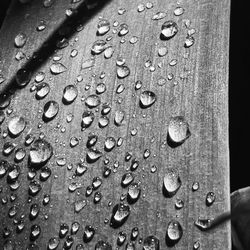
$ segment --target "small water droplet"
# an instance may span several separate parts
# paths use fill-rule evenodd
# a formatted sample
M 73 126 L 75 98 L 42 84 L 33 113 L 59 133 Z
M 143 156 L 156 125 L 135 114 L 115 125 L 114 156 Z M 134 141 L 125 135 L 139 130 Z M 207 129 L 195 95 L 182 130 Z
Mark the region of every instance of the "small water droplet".
M 215 192 L 208 192 L 206 196 L 206 204 L 207 206 L 211 206 L 214 202 L 216 198 L 215 194 L 213 193 Z
M 130 214 L 130 209 L 129 205 L 128 205 L 124 203 L 120 203 L 115 205 L 112 211 L 112 216 L 110 222 L 110 226 L 114 228 L 117 228 L 123 225 L 129 216 Z
M 112 250 L 112 247 L 109 242 L 101 240 L 100 240 L 96 243 L 95 248 L 95 250 Z
M 83 233 L 83 241 L 86 243 L 90 242 L 93 238 L 95 234 L 95 229 L 90 225 L 86 225 Z
M 124 36 L 129 32 L 128 25 L 126 23 L 122 23 L 119 28 L 118 36 L 119 35 L 120 36 Z
M 90 108 L 94 108 L 100 105 L 101 101 L 99 96 L 92 94 L 94 95 L 90 95 L 86 98 L 85 103 L 85 105 L 89 107 Z
M 74 211 L 77 213 L 79 213 L 87 204 L 86 200 L 78 200 L 80 201 L 76 201 L 74 204 Z
M 181 238 L 183 234 L 183 230 L 179 222 L 175 220 L 173 220 L 168 223 L 166 234 L 166 242 L 167 246 L 174 246 Z
M 105 92 L 106 90 L 106 85 L 103 83 L 99 83 L 98 85 L 97 83 L 96 89 L 96 93 L 100 95 L 101 94 Z
M 161 28 L 161 34 L 160 38 L 163 40 L 168 40 L 175 36 L 176 35 L 178 31 L 178 27 L 176 23 L 173 21 L 169 20 L 169 21 L 164 22 Z
M 60 63 L 53 63 L 50 67 L 51 72 L 54 74 L 59 74 L 64 72 L 68 69 L 62 64 Z
M 64 238 L 67 234 L 69 230 L 69 226 L 65 223 L 61 223 L 60 225 L 59 232 L 59 236 L 60 238 Z
M 19 33 L 19 35 L 18 33 L 14 40 L 15 46 L 18 48 L 22 48 L 25 44 L 27 40 L 27 36 L 23 33 Z
M 127 237 L 126 233 L 122 231 L 123 232 L 119 232 L 117 239 L 117 244 L 118 246 L 122 246 L 125 242 Z
M 50 143 L 43 139 L 37 139 L 32 145 L 32 146 L 30 149 L 29 157 L 30 165 L 34 166 L 43 165 L 50 159 L 53 153 L 53 149 Z
M 35 220 L 33 219 L 37 218 L 38 215 L 40 211 L 40 208 L 38 204 L 35 203 L 31 205 L 29 214 L 29 218 L 32 220 Z
M 167 139 L 169 146 L 174 147 L 181 145 L 191 134 L 189 128 L 189 126 L 187 122 L 184 117 L 181 116 L 171 117 L 168 127 L 168 134 Z
M 158 55 L 161 57 L 165 56 L 168 52 L 168 51 L 167 47 L 160 47 L 158 50 Z
M 192 191 L 197 191 L 199 188 L 199 182 L 193 182 L 192 187 Z
M 93 55 L 97 55 L 101 53 L 106 49 L 106 45 L 107 45 L 106 41 L 102 40 L 98 40 L 94 42 L 91 48 L 91 52 Z
M 52 237 L 54 238 L 50 238 L 48 242 L 48 247 L 47 245 L 48 249 L 49 250 L 54 250 L 58 247 L 59 243 L 59 239 L 56 237 Z
M 131 241 L 135 241 L 139 235 L 139 231 L 138 227 L 134 227 L 133 229 L 132 227 L 131 234 Z
M 63 101 L 65 104 L 69 104 L 73 102 L 76 98 L 78 94 L 77 88 L 73 85 L 68 85 L 64 88 L 63 93 Z
M 139 101 L 140 107 L 144 109 L 149 107 L 153 105 L 155 102 L 157 98 L 156 97 L 155 93 L 151 91 L 145 90 L 147 91 L 143 91 L 140 96 L 140 103 Z
M 87 69 L 94 66 L 94 60 L 92 59 L 88 59 L 84 61 L 83 62 L 81 66 L 81 69 Z M 78 77 L 78 81 L 79 83 L 82 79 L 83 78 L 79 79 L 81 76 Z
M 111 58 L 113 56 L 114 50 L 112 46 L 109 46 L 109 47 L 105 49 L 104 53 L 104 57 L 107 59 Z
M 127 196 L 127 200 L 129 204 L 133 204 L 140 198 L 141 190 L 141 189 L 138 183 L 133 183 L 129 186 Z
M 100 128 L 104 128 L 105 127 L 109 124 L 109 118 L 106 116 L 101 116 L 99 119 L 99 120 L 98 124 Z
M 50 120 L 54 119 L 57 114 L 59 110 L 59 104 L 55 101 L 49 101 L 44 105 L 43 112 L 43 119 L 46 121 L 50 121 Z
M 122 79 L 125 78 L 130 75 L 130 70 L 128 66 L 124 65 L 117 67 L 117 74 L 118 78 Z
M 160 250 L 160 244 L 159 239 L 154 236 L 148 236 L 144 239 L 143 244 L 143 250 Z
M 49 83 L 43 82 L 36 85 L 36 98 L 39 100 L 44 98 L 50 91 L 50 86 L 47 84 Z
M 211 223 L 211 220 L 209 219 L 198 218 L 194 223 L 196 227 L 202 231 L 203 231 L 209 228 Z
M 31 75 L 30 71 L 27 70 L 23 68 L 22 68 L 18 70 L 16 74 L 16 82 L 19 87 L 23 87 L 27 85 L 30 81 L 31 79 Z
M 194 44 L 195 40 L 193 36 L 187 36 L 185 41 L 184 46 L 185 48 L 189 48 L 190 47 Z
M 34 196 L 38 194 L 42 188 L 39 182 L 35 180 L 32 180 L 29 184 L 29 191 L 28 191 L 31 196 Z
M 184 203 L 182 199 L 176 199 L 175 206 L 176 209 L 182 209 L 184 207 Z
M 39 236 L 41 232 L 41 229 L 39 225 L 35 224 L 31 226 L 30 237 L 30 238 L 32 241 L 36 240 Z
M 97 161 L 102 155 L 102 151 L 101 153 L 98 149 L 94 148 L 90 148 L 86 155 L 86 159 L 88 163 L 92 163 Z
M 108 20 L 104 19 L 100 20 L 97 26 L 97 35 L 101 36 L 107 33 L 110 29 L 110 22 Z
M 200 247 L 200 242 L 199 241 L 195 241 L 193 245 L 193 250 L 198 250 Z
M 95 117 L 93 112 L 91 111 L 84 111 L 82 115 L 82 120 L 81 125 L 82 129 L 88 128 L 93 122 Z
M 17 137 L 18 136 L 22 133 L 26 126 L 26 122 L 24 118 L 20 116 L 16 116 L 14 117 L 9 121 L 8 126 L 8 130 L 11 136 Z
M 168 168 L 164 177 L 163 186 L 163 194 L 167 197 L 171 197 L 175 195 L 181 186 L 182 183 L 180 178 L 179 175 L 178 170 L 174 168 Z
M 108 137 L 105 139 L 104 146 L 105 151 L 109 152 L 114 148 L 116 144 L 116 140 L 112 137 Z
M 137 10 L 139 13 L 144 11 L 145 9 L 145 5 L 143 4 L 139 4 L 137 8 Z
M 175 11 L 174 9 L 174 14 L 175 16 L 179 16 L 183 14 L 184 12 L 184 8 L 179 6 L 180 7 L 176 7 Z
M 40 176 L 40 180 L 42 181 L 46 181 L 51 175 L 52 172 L 50 168 L 46 166 L 45 166 L 41 168 Z
M 152 20 L 160 20 L 166 17 L 167 15 L 167 13 L 163 12 L 158 12 L 154 14 L 152 18 Z

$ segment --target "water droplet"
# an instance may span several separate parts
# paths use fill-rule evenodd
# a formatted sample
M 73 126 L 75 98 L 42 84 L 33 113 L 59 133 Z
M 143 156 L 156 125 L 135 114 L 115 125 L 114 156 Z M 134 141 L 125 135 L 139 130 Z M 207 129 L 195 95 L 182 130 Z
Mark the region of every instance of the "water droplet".
M 182 199 L 176 199 L 175 206 L 176 209 L 182 209 L 184 207 L 184 203 Z
M 94 60 L 92 59 L 88 59 L 84 61 L 81 66 L 82 69 L 86 69 L 91 67 L 94 66 Z
M 142 82 L 139 80 L 138 79 L 135 83 L 135 90 L 139 90 L 142 86 Z
M 154 173 L 158 170 L 157 169 L 156 165 L 152 165 L 150 171 L 152 172 L 150 173 Z
M 84 250 L 86 248 L 82 245 L 84 244 L 77 244 L 75 250 Z
M 35 224 L 31 226 L 30 237 L 30 238 L 32 241 L 36 240 L 39 236 L 41 232 L 41 229 L 39 225 Z
M 123 188 L 124 186 L 124 188 L 128 186 L 133 182 L 134 178 L 133 174 L 130 172 L 126 173 L 122 176 L 121 184 Z
M 59 232 L 59 236 L 60 238 L 64 238 L 67 234 L 69 230 L 69 226 L 65 223 L 61 223 L 60 226 Z
M 50 159 L 53 153 L 53 149 L 50 143 L 43 139 L 37 139 L 32 145 L 32 146 L 30 149 L 29 157 L 30 163 L 30 165 L 34 166 L 43 165 Z
M 125 247 L 125 250 L 136 250 L 136 247 L 134 242 L 128 242 Z
M 3 155 L 7 156 L 11 154 L 14 150 L 16 147 L 18 145 L 12 142 L 5 142 L 3 146 Z
M 86 225 L 83 233 L 83 241 L 86 243 L 90 242 L 93 238 L 95 234 L 95 229 L 90 225 Z
M 108 20 L 104 19 L 100 20 L 97 26 L 97 35 L 101 36 L 107 33 L 110 29 L 110 22 Z
M 79 139 L 76 137 L 74 136 L 70 138 L 70 147 L 74 147 L 78 145 L 79 143 Z
M 118 246 L 122 246 L 125 242 L 127 237 L 126 233 L 122 231 L 123 232 L 119 232 L 117 239 L 117 244 Z
M 106 85 L 104 83 L 101 83 L 97 84 L 96 88 L 96 92 L 97 94 L 101 94 L 105 92 L 106 90 Z
M 116 126 L 121 126 L 125 116 L 125 113 L 122 111 L 116 111 L 115 113 L 114 122 Z
M 166 17 L 167 15 L 167 13 L 163 12 L 157 12 L 157 13 L 153 15 L 152 20 L 160 20 Z
M 121 15 L 123 15 L 126 11 L 126 9 L 124 8 L 119 8 L 118 10 L 118 14 Z
M 179 222 L 175 220 L 173 220 L 168 223 L 166 234 L 166 242 L 167 246 L 172 246 L 176 244 L 181 238 L 183 234 L 183 230 Z
M 106 48 L 106 41 L 102 40 L 98 40 L 94 42 L 91 48 L 91 51 L 93 55 L 97 55 L 103 52 Z
M 177 63 L 177 59 L 172 59 L 169 63 L 170 66 L 175 66 Z
M 46 8 L 48 8 L 52 6 L 54 2 L 54 0 L 43 0 L 43 6 Z
M 22 133 L 26 126 L 26 122 L 24 118 L 20 116 L 16 116 L 14 117 L 9 121 L 8 126 L 8 130 L 11 136 L 17 137 L 18 136 Z
M 119 84 L 117 87 L 116 92 L 117 94 L 121 94 L 124 90 L 125 88 L 124 84 Z
M 50 120 L 54 119 L 57 114 L 59 110 L 59 104 L 55 101 L 48 101 L 44 106 L 43 112 L 44 111 L 43 115 L 43 119 L 46 121 L 50 121 Z
M 199 241 L 195 241 L 193 246 L 193 250 L 198 250 L 200 247 L 200 242 Z
M 184 117 L 180 116 L 175 116 L 177 117 L 172 117 L 170 120 L 168 128 L 168 134 L 167 139 L 169 146 L 174 147 L 181 145 L 191 134 L 189 128 L 189 126 L 187 122 Z
M 97 192 L 94 194 L 94 198 L 93 201 L 95 204 L 100 202 L 101 198 L 102 200 L 102 196 L 101 192 Z
M 135 171 L 139 166 L 139 161 L 135 158 L 134 158 L 131 163 L 130 169 L 131 171 Z
M 114 148 L 116 144 L 116 140 L 112 137 L 108 137 L 105 139 L 104 146 L 105 151 L 109 152 Z
M 101 116 L 98 123 L 99 127 L 102 128 L 106 127 L 109 123 L 109 118 L 105 116 Z
M 64 88 L 63 93 L 63 101 L 65 104 L 69 104 L 73 102 L 76 98 L 78 94 L 77 88 L 73 85 L 68 85 Z
M 86 200 L 78 200 L 80 201 L 76 201 L 74 204 L 74 209 L 76 213 L 79 213 L 87 204 Z
M 119 35 L 120 36 L 124 36 L 129 32 L 128 25 L 126 23 L 122 23 L 119 28 L 118 36 Z
M 38 204 L 35 203 L 31 205 L 30 210 L 29 216 L 30 220 L 35 220 L 33 219 L 37 218 L 38 215 L 40 211 L 40 208 Z
M 43 198 L 43 204 L 45 207 L 48 203 L 49 205 L 50 199 L 50 195 L 46 194 L 45 194 Z
M 101 101 L 99 96 L 95 95 L 90 95 L 86 98 L 85 102 L 86 106 L 88 106 L 90 108 L 94 108 L 100 105 Z
M 158 50 L 158 55 L 161 57 L 165 56 L 168 52 L 168 51 L 167 47 L 160 47 Z
M 27 40 L 27 36 L 23 33 L 19 33 L 19 35 L 18 33 L 14 40 L 15 46 L 18 48 L 22 48 L 25 44 Z
M 171 197 L 175 195 L 181 186 L 182 183 L 180 178 L 179 175 L 178 170 L 173 168 L 168 168 L 164 177 L 163 186 L 163 194 L 167 197 Z
M 86 155 L 86 159 L 88 163 L 92 163 L 97 161 L 102 155 L 102 151 L 101 153 L 98 149 L 94 148 L 90 148 Z
M 206 204 L 207 206 L 211 206 L 214 202 L 216 198 L 215 194 L 213 193 L 215 192 L 208 192 L 206 196 Z
M 134 241 L 136 240 L 139 235 L 139 231 L 138 227 L 134 227 L 133 229 L 132 227 L 131 234 L 131 240 Z
M 154 236 L 148 236 L 144 239 L 143 244 L 143 250 L 160 250 L 160 244 L 159 239 Z
M 43 82 L 36 85 L 36 98 L 39 99 L 43 99 L 50 91 L 50 86 L 47 84 L 49 83 Z
M 38 194 L 42 188 L 39 182 L 35 180 L 32 180 L 29 185 L 29 191 L 28 191 L 31 196 L 34 196 Z
M 110 226 L 114 228 L 117 228 L 123 225 L 129 216 L 130 214 L 130 209 L 129 205 L 128 205 L 124 203 L 120 203 L 115 205 L 112 211 L 112 216 L 110 222 Z
M 170 20 L 171 21 L 168 21 L 164 22 L 161 28 L 162 29 L 160 38 L 164 40 L 168 40 L 175 36 L 176 35 L 178 31 L 178 27 L 176 23 L 175 22 Z
M 16 74 L 16 82 L 19 87 L 23 87 L 27 85 L 30 81 L 31 79 L 31 75 L 30 71 L 27 70 L 23 68 L 22 68 L 18 70 Z
M 40 176 L 40 180 L 42 181 L 46 181 L 51 175 L 52 172 L 50 168 L 46 166 L 45 166 L 41 168 Z
M 132 36 L 134 37 L 131 37 L 130 41 L 129 39 L 130 44 L 134 44 L 137 43 L 138 39 L 138 37 L 136 36 Z
M 1 159 L 0 162 L 0 178 L 4 177 L 10 167 L 10 163 L 9 165 L 8 161 L 4 160 Z
M 144 109 L 149 107 L 153 105 L 155 102 L 157 98 L 156 97 L 155 93 L 151 91 L 145 90 L 147 91 L 143 91 L 140 96 L 140 103 L 139 101 L 140 107 Z
M 109 242 L 101 240 L 100 240 L 96 243 L 95 248 L 95 250 L 112 250 L 112 247 Z
M 190 47 L 194 44 L 195 40 L 193 36 L 187 36 L 185 41 L 184 46 L 185 48 L 189 48 Z
M 192 187 L 192 191 L 197 191 L 199 188 L 199 183 L 197 182 L 193 182 Z
M 129 76 L 130 72 L 130 70 L 128 66 L 124 65 L 117 67 L 117 74 L 118 78 L 122 79 L 128 76 Z
M 104 53 L 104 57 L 107 59 L 111 58 L 113 56 L 114 50 L 112 46 L 109 46 L 109 47 L 105 49 Z
M 71 234 L 74 235 L 77 233 L 80 228 L 80 224 L 79 223 L 75 221 L 75 222 L 72 223 L 71 228 Z
M 54 238 L 50 238 L 48 242 L 48 250 L 54 250 L 58 247 L 59 243 L 59 239 L 56 237 L 52 237 Z
M 157 82 L 158 86 L 161 86 L 165 85 L 167 81 L 164 77 L 159 77 L 161 78 L 158 78 Z
M 50 67 L 51 72 L 54 74 L 59 74 L 64 72 L 68 69 L 62 64 L 60 63 L 53 63 Z
M 127 200 L 129 204 L 133 204 L 140 198 L 141 190 L 141 189 L 138 183 L 133 183 L 129 186 L 127 196 Z
M 82 129 L 88 128 L 93 122 L 95 117 L 93 112 L 91 111 L 84 111 L 82 115 L 82 120 L 81 125 Z
M 206 219 L 198 218 L 194 223 L 196 227 L 202 231 L 204 231 L 210 227 L 211 221 L 210 219 Z
M 182 7 L 177 7 L 174 11 L 174 15 L 177 16 L 179 16 L 183 14 L 184 12 L 184 8 Z

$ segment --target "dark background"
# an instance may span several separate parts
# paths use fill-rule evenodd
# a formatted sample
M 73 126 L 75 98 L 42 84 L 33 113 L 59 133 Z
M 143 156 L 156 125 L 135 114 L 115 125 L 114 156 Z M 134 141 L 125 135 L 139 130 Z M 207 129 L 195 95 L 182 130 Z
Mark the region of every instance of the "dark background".
M 250 156 L 250 147 L 248 146 L 250 126 L 248 122 L 249 118 L 250 98 L 248 89 L 250 84 L 249 80 L 250 72 L 249 62 L 250 58 L 250 40 L 248 39 L 250 31 L 249 20 L 250 15 L 247 6 L 241 1 L 231 0 L 231 12 L 230 35 L 230 53 L 229 76 L 229 118 L 230 162 L 230 172 L 231 191 L 250 185 L 250 176 L 248 176 L 248 153 Z M 4 18 L 6 11 L 11 0 L 0 0 L 0 27 Z

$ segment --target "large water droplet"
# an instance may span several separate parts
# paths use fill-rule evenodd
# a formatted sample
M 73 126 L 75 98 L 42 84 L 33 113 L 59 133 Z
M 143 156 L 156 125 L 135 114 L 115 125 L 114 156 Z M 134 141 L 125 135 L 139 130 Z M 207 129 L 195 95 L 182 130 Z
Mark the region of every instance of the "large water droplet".
M 59 110 L 59 104 L 55 101 L 49 101 L 44 105 L 44 109 L 43 118 L 45 121 L 49 121 L 53 119 L 57 114 Z
M 10 134 L 10 135 L 15 137 L 21 134 L 25 128 L 26 126 L 26 122 L 24 118 L 20 116 L 16 116 L 14 117 L 9 121 L 8 126 L 8 130 Z
M 179 222 L 175 220 L 171 220 L 173 221 L 170 221 L 167 227 L 166 236 L 166 242 L 167 246 L 172 246 L 176 244 L 181 238 L 183 234 L 183 230 Z
M 117 228 L 123 225 L 129 216 L 130 214 L 130 209 L 129 205 L 128 205 L 124 203 L 120 203 L 115 205 L 112 211 L 112 216 L 110 222 L 110 226 L 114 228 Z
M 160 246 L 159 239 L 154 236 L 148 236 L 144 239 L 143 244 L 143 250 L 160 250 Z
M 181 187 L 181 180 L 179 176 L 178 170 L 173 168 L 168 168 L 166 173 L 164 177 L 163 186 L 163 194 L 167 197 L 171 197 L 175 195 L 180 187 Z
M 178 31 L 178 27 L 176 23 L 175 22 L 170 20 L 171 21 L 168 21 L 164 22 L 161 28 L 162 29 L 160 38 L 164 40 L 168 40 L 170 39 L 176 35 Z
M 60 63 L 53 63 L 50 67 L 51 72 L 54 74 L 59 74 L 64 72 L 68 69 L 62 64 Z
M 181 145 L 191 134 L 189 128 L 189 126 L 187 122 L 184 117 L 181 116 L 171 117 L 168 127 L 168 132 L 167 139 L 169 146 L 174 147 Z
M 156 99 L 157 99 L 155 93 L 151 91 L 145 90 L 147 91 L 143 91 L 140 96 L 140 103 L 139 103 L 141 108 L 147 108 L 151 106 L 155 103 Z
M 63 91 L 63 101 L 65 104 L 69 104 L 73 102 L 76 98 L 78 94 L 77 88 L 73 85 L 69 85 L 65 87 Z
M 108 20 L 104 19 L 103 19 L 101 20 L 100 20 L 97 26 L 97 35 L 101 35 L 99 36 L 106 34 L 110 29 L 110 22 Z
M 19 35 L 18 33 L 14 40 L 15 46 L 18 48 L 22 48 L 25 44 L 27 40 L 27 36 L 23 33 L 19 33 Z
M 40 166 L 46 164 L 46 163 L 51 157 L 53 153 L 53 149 L 50 143 L 43 139 L 37 139 L 32 145 L 32 146 L 30 149 L 29 157 L 30 163 L 30 165 L 35 166 Z

